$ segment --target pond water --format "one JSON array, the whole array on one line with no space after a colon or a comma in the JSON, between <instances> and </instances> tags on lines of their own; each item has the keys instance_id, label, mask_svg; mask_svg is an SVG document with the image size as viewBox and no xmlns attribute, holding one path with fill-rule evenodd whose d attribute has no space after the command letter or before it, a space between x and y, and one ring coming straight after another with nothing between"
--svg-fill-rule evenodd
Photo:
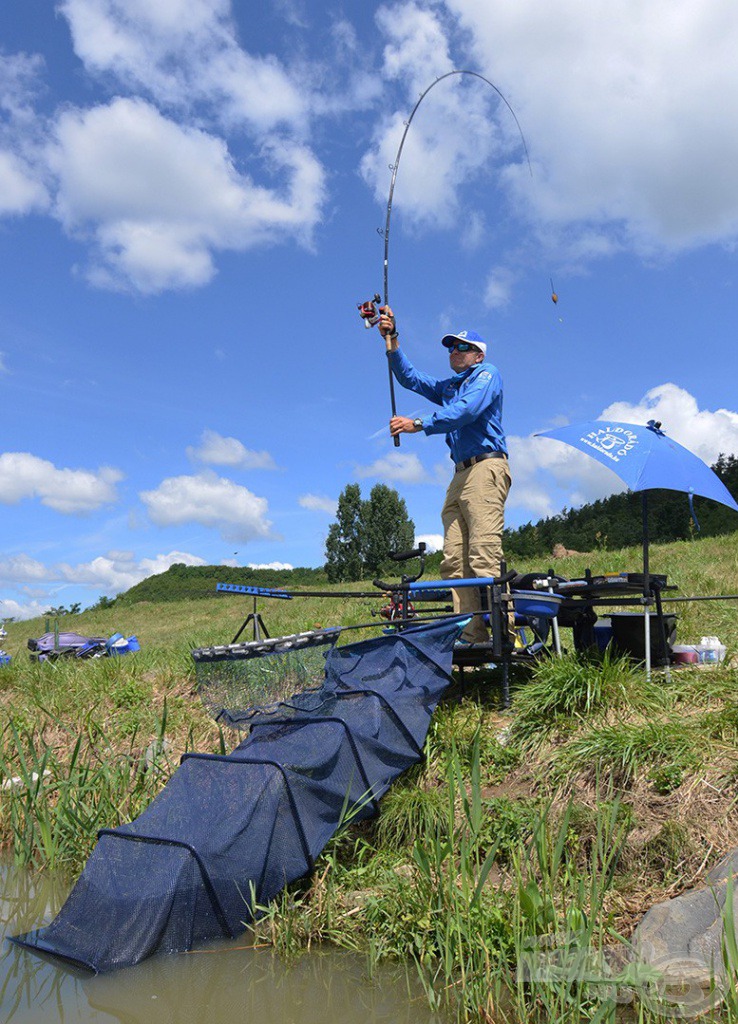
<instances>
[{"instance_id":1,"label":"pond water","mask_svg":"<svg viewBox=\"0 0 738 1024\"><path fill-rule=\"evenodd\" d=\"M365 957L326 949L302 955L286 963L269 950L249 948L244 940L212 945L206 950L173 956L154 957L134 968L95 977L62 967L8 943L6 937L50 922L66 897L66 889L47 874L33 876L0 859L0 1024L86 1024L117 1021L123 1024L237 1024L242 1021L270 1024L363 1024L443 1024L430 1010L412 972L396 967L383 967L370 978Z\"/></svg>"}]
</instances>

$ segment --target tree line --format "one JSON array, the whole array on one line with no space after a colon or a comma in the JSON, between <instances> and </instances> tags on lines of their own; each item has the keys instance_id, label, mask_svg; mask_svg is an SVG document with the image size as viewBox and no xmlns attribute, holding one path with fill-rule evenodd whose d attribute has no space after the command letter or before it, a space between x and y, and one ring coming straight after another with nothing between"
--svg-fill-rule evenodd
<instances>
[{"instance_id":1,"label":"tree line","mask_svg":"<svg viewBox=\"0 0 738 1024\"><path fill-rule=\"evenodd\" d=\"M551 555L554 544L562 544L567 549L586 552L598 549L616 550L633 544L640 538L642 497L640 492L625 492L570 510L565 509L555 516L541 519L512 530L504 531L503 545L508 562L515 558L527 558L538 555ZM738 530L738 514L720 503L698 497L694 497L694 509L700 528L698 533L691 515L687 496L683 493L667 490L648 491L649 525L650 540L659 543L731 533ZM738 501L738 456L721 454L712 469Z\"/></svg>"}]
</instances>

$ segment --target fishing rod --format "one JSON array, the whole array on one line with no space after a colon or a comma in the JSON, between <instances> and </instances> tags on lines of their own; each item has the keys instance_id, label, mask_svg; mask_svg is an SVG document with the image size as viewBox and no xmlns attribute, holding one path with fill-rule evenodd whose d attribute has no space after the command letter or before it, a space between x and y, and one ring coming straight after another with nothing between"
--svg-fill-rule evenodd
<instances>
[{"instance_id":1,"label":"fishing rod","mask_svg":"<svg viewBox=\"0 0 738 1024\"><path fill-rule=\"evenodd\" d=\"M497 86L483 75L469 69L455 69L438 77L421 93L404 125L404 129L394 163L389 166L392 173L387 204L385 227L377 230L384 238L383 284L384 294L384 308L389 307L389 253L390 231L394 192L400 160L409 128L418 109L429 92L442 81L453 76L468 75L478 79L492 88L510 112L520 135L530 175L532 176L532 167L526 141L516 114L508 100ZM380 301L380 293L375 293L373 300L358 304L359 313L364 321L365 327L370 328L379 322L377 306ZM392 338L397 336L396 325L393 334L387 336L385 340L392 417L397 416L394 381L390 360ZM395 448L400 446L400 435L394 435L393 441Z\"/></svg>"}]
</instances>

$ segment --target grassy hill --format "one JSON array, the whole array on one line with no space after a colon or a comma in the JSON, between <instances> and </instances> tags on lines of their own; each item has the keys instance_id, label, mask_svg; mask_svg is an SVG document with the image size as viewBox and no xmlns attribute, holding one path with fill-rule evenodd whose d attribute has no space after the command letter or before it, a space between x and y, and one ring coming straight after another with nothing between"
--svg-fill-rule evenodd
<instances>
[{"instance_id":1,"label":"grassy hill","mask_svg":"<svg viewBox=\"0 0 738 1024\"><path fill-rule=\"evenodd\" d=\"M738 773L738 670L732 667L674 670L670 681L657 672L648 685L640 668L624 661L590 663L571 656L542 663L532 676L515 679L512 709L502 712L494 679L479 676L463 695L454 688L433 717L423 762L407 773L385 797L379 818L344 831L321 856L314 875L276 903L261 925L260 938L283 949L326 939L382 956L411 956L427 978L436 971L446 992L456 992L471 1020L495 1021L489 1000L508 999L511 1022L539 1018L562 1022L592 1018L598 997L596 992L583 1007L567 989L559 1008L550 1004L558 989L514 986L514 969L525 935L563 935L578 920L594 949L628 935L646 907L698 883L723 854L738 846L738 821L734 811ZM186 748L213 752L234 747L238 736L220 734L199 701L189 648L230 640L252 606L251 598L204 596L196 600L139 600L64 618L64 627L95 635L137 633L143 650L127 658L41 665L28 661L25 640L44 631L42 619L9 625L7 645L14 663L0 670L0 776L29 776L49 772L42 783L6 790L0 802L0 842L29 864L77 872L94 842L96 830L136 816L171 775ZM666 573L681 595L738 594L738 535L652 546L652 571ZM321 625L369 623L383 599L259 601L272 636ZM738 601L679 605L678 641L696 641L704 634L719 635L733 660L738 653ZM563 575L640 569L638 545L560 560L555 567ZM546 568L545 558L514 563L521 572Z\"/></svg>"},{"instance_id":2,"label":"grassy hill","mask_svg":"<svg viewBox=\"0 0 738 1024\"><path fill-rule=\"evenodd\" d=\"M299 568L288 570L252 569L246 567L212 566L188 566L182 563L175 563L165 572L148 577L132 587L116 599L116 605L123 606L147 601L166 602L210 598L215 594L217 582L274 588L304 586L320 587L327 581L323 569Z\"/></svg>"}]
</instances>

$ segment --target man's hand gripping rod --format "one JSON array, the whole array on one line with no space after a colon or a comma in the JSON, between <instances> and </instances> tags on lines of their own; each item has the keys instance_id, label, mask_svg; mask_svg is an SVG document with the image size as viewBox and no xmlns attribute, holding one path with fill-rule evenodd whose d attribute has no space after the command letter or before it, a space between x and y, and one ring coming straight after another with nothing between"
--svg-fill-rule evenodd
<instances>
[{"instance_id":1,"label":"man's hand gripping rod","mask_svg":"<svg viewBox=\"0 0 738 1024\"><path fill-rule=\"evenodd\" d=\"M375 293L373 299L357 304L359 315L363 319L365 328L369 329L379 323L380 313L384 307L377 307L381 300L379 293ZM392 417L397 415L393 373L390 363L391 341L397 334L394 316L392 316L393 328L393 333L385 337L390 396ZM394 435L393 439L394 447L400 447L400 435Z\"/></svg>"}]
</instances>

